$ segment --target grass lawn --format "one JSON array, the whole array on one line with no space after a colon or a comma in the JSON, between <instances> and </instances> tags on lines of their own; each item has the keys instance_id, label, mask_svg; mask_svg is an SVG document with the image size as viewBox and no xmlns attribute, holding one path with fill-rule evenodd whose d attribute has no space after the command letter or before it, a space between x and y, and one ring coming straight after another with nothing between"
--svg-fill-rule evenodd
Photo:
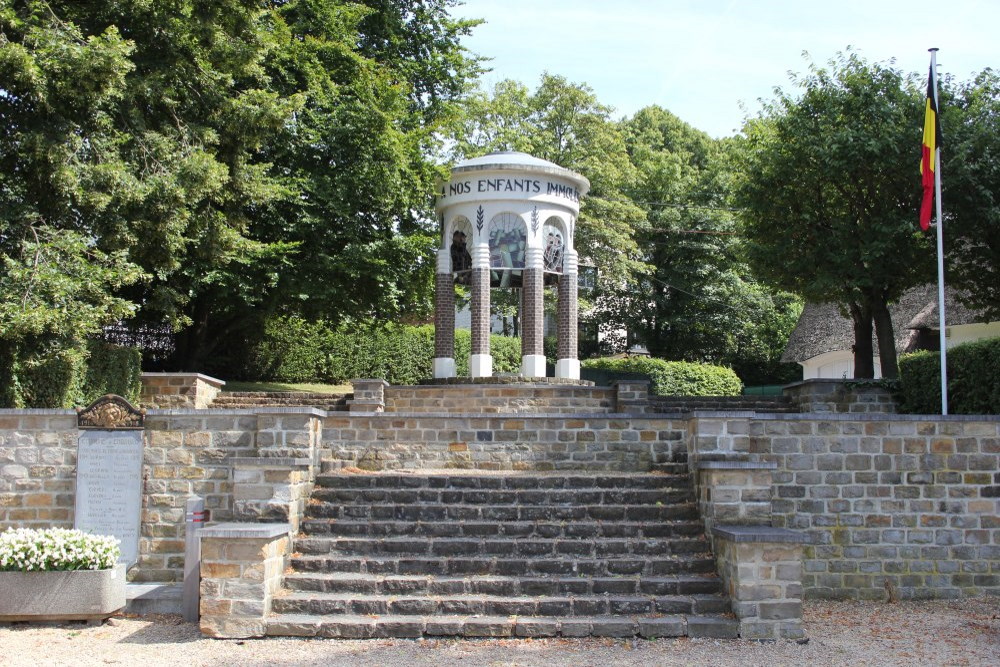
<instances>
[{"instance_id":1,"label":"grass lawn","mask_svg":"<svg viewBox=\"0 0 1000 667\"><path fill-rule=\"evenodd\" d=\"M227 381L223 388L224 391L254 392L289 392L293 391L314 393L343 394L353 392L353 387L349 385L341 385L310 383L251 382L233 381Z\"/></svg>"}]
</instances>

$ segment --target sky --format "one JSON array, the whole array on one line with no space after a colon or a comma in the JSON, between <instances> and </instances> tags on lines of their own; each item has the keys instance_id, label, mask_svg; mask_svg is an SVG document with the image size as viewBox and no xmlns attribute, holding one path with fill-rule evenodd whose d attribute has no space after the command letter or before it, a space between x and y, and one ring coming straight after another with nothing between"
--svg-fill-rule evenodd
<instances>
[{"instance_id":1,"label":"sky","mask_svg":"<svg viewBox=\"0 0 1000 667\"><path fill-rule=\"evenodd\" d=\"M473 52L493 59L482 82L489 88L502 79L515 79L534 89L545 71L591 87L601 103L614 107L616 119L653 104L666 108L690 124L718 138L737 133L748 113L755 116L760 107L759 98L770 99L775 86L790 88L788 72L806 72L809 62L801 54L806 50L812 61L822 64L850 46L870 62L895 59L898 69L926 74L930 60L928 48L938 47L939 72L965 80L986 67L1000 67L1000 0L840 0L834 3L803 0L467 0L465 5L452 10L455 16L486 19L463 43Z\"/></svg>"}]
</instances>

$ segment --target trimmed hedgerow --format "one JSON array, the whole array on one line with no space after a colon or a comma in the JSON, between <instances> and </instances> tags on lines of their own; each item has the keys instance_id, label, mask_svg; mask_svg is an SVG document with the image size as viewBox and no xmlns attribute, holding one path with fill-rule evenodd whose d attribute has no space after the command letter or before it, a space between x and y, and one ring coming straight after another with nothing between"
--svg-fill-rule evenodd
<instances>
[{"instance_id":1,"label":"trimmed hedgerow","mask_svg":"<svg viewBox=\"0 0 1000 667\"><path fill-rule=\"evenodd\" d=\"M356 378L381 378L395 385L414 384L431 376L434 351L434 326L350 324L333 329L325 322L310 322L294 317L272 319L266 324L263 339L253 348L245 374L248 379L285 382L315 382L344 383ZM491 339L491 353L494 358L494 373L518 373L520 368L520 339L493 335ZM459 329L456 333L455 352L458 375L468 375L468 357L471 346L470 332Z\"/></svg>"},{"instance_id":2,"label":"trimmed hedgerow","mask_svg":"<svg viewBox=\"0 0 1000 667\"><path fill-rule=\"evenodd\" d=\"M962 344L947 350L949 414L1000 414L1000 337ZM901 356L899 361L901 410L911 414L941 414L940 370L940 361L938 352L922 351Z\"/></svg>"},{"instance_id":3,"label":"trimmed hedgerow","mask_svg":"<svg viewBox=\"0 0 1000 667\"><path fill-rule=\"evenodd\" d=\"M737 375L730 368L701 363L668 361L649 357L630 357L628 358L599 358L582 361L582 367L626 373L639 373L649 376L651 381L650 393L654 395L669 396L712 396L739 395L743 387Z\"/></svg>"},{"instance_id":4,"label":"trimmed hedgerow","mask_svg":"<svg viewBox=\"0 0 1000 667\"><path fill-rule=\"evenodd\" d=\"M125 398L134 403L138 400L141 388L141 371L142 353L138 348L111 344L103 341L93 340L87 343L89 355L86 365L86 371L83 383L83 403L87 404L106 394L116 394Z\"/></svg>"}]
</instances>

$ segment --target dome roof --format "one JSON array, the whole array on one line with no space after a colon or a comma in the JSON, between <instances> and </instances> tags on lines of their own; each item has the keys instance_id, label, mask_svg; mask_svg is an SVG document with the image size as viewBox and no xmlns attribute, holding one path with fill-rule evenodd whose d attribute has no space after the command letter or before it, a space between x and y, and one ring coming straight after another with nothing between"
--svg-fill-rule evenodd
<instances>
[{"instance_id":1,"label":"dome roof","mask_svg":"<svg viewBox=\"0 0 1000 667\"><path fill-rule=\"evenodd\" d=\"M453 176L464 172L485 171L515 171L544 173L568 179L576 185L582 195L589 191L590 183L588 179L580 174L549 161L518 151L503 151L461 161L452 167L451 171Z\"/></svg>"}]
</instances>

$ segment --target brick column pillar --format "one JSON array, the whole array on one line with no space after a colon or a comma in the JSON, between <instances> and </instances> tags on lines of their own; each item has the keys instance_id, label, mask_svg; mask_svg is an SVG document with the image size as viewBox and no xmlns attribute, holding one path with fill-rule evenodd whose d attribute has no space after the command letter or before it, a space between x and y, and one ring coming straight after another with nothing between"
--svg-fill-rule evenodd
<instances>
[{"instance_id":1,"label":"brick column pillar","mask_svg":"<svg viewBox=\"0 0 1000 667\"><path fill-rule=\"evenodd\" d=\"M273 597L280 588L283 575L288 564L290 549L290 525L286 523L272 524L251 524L227 523L200 529L199 534L201 539L200 586L200 629L204 635L221 638L244 638L264 636Z\"/></svg>"},{"instance_id":2,"label":"brick column pillar","mask_svg":"<svg viewBox=\"0 0 1000 667\"><path fill-rule=\"evenodd\" d=\"M470 377L492 377L492 357L490 353L490 258L488 244L479 244L474 247L471 253L472 260L471 281L471 353L469 359Z\"/></svg>"},{"instance_id":3,"label":"brick column pillar","mask_svg":"<svg viewBox=\"0 0 1000 667\"><path fill-rule=\"evenodd\" d=\"M454 279L452 271L450 253L447 248L438 249L435 291L435 350L433 362L433 378L454 377L456 373L454 355L455 316Z\"/></svg>"},{"instance_id":4,"label":"brick column pillar","mask_svg":"<svg viewBox=\"0 0 1000 667\"><path fill-rule=\"evenodd\" d=\"M578 278L578 254L573 250L566 250L564 257L564 272L560 279L558 297L558 358L555 377L576 379L580 379L580 366L578 356L578 307L577 300Z\"/></svg>"},{"instance_id":5,"label":"brick column pillar","mask_svg":"<svg viewBox=\"0 0 1000 667\"><path fill-rule=\"evenodd\" d=\"M530 247L526 251L526 266L523 272L521 318L522 363L521 374L526 377L544 377L546 373L546 362L543 349L544 287L543 262L543 249Z\"/></svg>"}]
</instances>

